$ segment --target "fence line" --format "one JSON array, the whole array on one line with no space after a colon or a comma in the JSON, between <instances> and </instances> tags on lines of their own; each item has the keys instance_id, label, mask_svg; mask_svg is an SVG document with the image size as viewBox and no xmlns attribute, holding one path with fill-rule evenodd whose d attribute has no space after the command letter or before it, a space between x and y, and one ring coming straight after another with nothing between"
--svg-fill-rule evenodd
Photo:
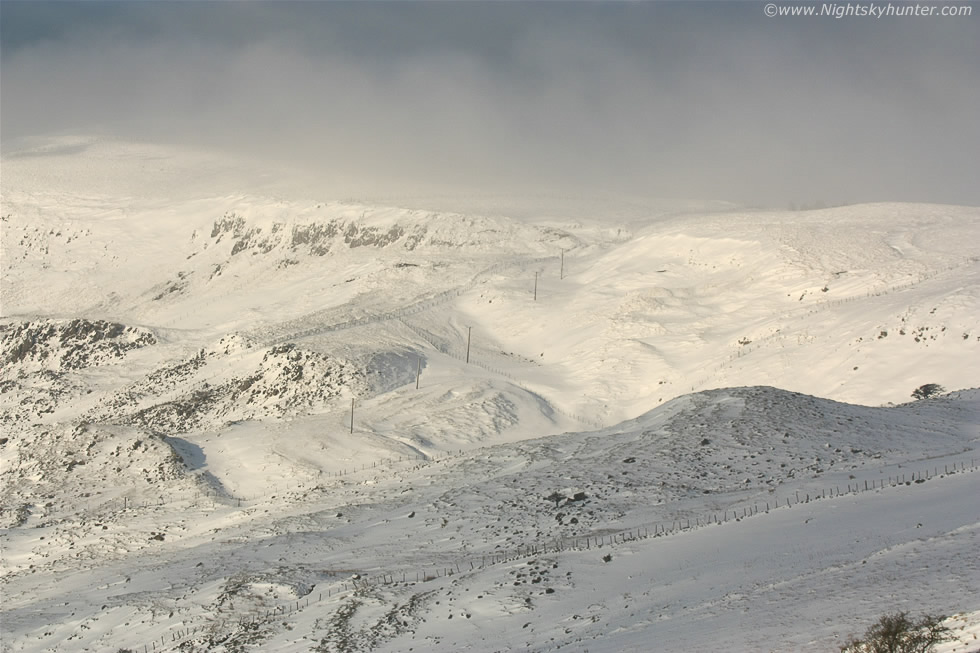
<instances>
[{"instance_id":1,"label":"fence line","mask_svg":"<svg viewBox=\"0 0 980 653\"><path fill-rule=\"evenodd\" d=\"M898 474L880 479L848 482L842 491L840 483L812 493L796 490L780 498L773 496L771 500L758 500L738 506L689 517L644 523L604 533L575 536L557 536L541 541L487 554L464 556L447 564L425 565L413 570L379 571L370 576L356 572L336 590L328 588L326 594L319 591L314 599L312 594L262 611L242 615L232 622L237 630L247 630L322 602L376 586L423 583L537 556L572 551L604 550L625 544L674 535L745 519L779 509L787 509L817 501L905 486L909 487L954 474L977 472L976 460L971 460L969 466L964 462L949 463L915 472ZM162 636L158 648L155 641L144 645L144 653L179 648L180 644L197 633L207 631L206 626L187 628L178 628ZM225 641L234 635L234 631L227 634ZM228 622L221 622L222 629Z\"/></svg>"}]
</instances>

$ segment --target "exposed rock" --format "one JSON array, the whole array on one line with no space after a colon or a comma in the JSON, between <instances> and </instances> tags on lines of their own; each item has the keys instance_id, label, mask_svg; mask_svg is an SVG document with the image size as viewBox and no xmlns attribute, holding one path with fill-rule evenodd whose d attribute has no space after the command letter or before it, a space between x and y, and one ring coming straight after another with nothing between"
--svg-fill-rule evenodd
<instances>
[{"instance_id":1,"label":"exposed rock","mask_svg":"<svg viewBox=\"0 0 980 653\"><path fill-rule=\"evenodd\" d=\"M157 343L152 333L146 329L98 320L75 319L71 320L42 320L0 325L0 342L2 346L0 357L6 377L10 374L10 366L17 364L28 365L32 364L54 370L70 370L109 363L122 359L128 351Z\"/></svg>"}]
</instances>

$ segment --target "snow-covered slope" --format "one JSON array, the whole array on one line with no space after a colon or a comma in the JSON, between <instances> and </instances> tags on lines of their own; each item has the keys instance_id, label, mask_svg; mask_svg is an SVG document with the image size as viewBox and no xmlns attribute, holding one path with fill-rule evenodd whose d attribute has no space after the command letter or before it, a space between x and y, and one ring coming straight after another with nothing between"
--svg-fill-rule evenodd
<instances>
[{"instance_id":1,"label":"snow-covered slope","mask_svg":"<svg viewBox=\"0 0 980 653\"><path fill-rule=\"evenodd\" d=\"M238 498L223 490L222 481L241 479L221 461L274 475L276 453L296 458L301 447L282 440L302 437L311 469L316 468L318 433L294 428L274 434L261 428L228 432L200 447L178 437L165 438L191 467L216 460L211 487L188 493L189 478L148 477L140 489L114 476L79 501L76 492L120 454L99 446L99 442L132 442L117 429L65 433L40 451L18 447L17 463L3 470L13 488L69 447L79 453L74 465L52 465L43 470L50 507L27 502L43 490L28 487L19 519L6 533L6 620L11 650L90 650L160 644L192 650L294 650L551 650L561 645L580 650L650 650L707 650L724 645L741 650L826 650L885 610L972 611L978 591L976 450L980 397L976 391L892 408L862 408L766 388L742 388L689 395L615 428L500 445L434 460L407 455L341 474L308 474L263 496ZM123 464L150 466L156 449L129 445Z\"/></svg>"},{"instance_id":2,"label":"snow-covered slope","mask_svg":"<svg viewBox=\"0 0 980 653\"><path fill-rule=\"evenodd\" d=\"M469 334L472 363L509 374L565 411L604 425L635 416L662 401L697 389L759 383L870 405L903 401L922 383L938 383L951 389L976 385L971 367L960 363L978 355L978 210L936 205L877 204L804 212L720 212L637 218L612 223L598 211L593 220L517 220L503 216L483 216L235 194L222 196L90 195L75 185L39 186L37 168L76 171L79 157L47 155L5 160L4 207L3 316L26 321L36 316L107 319L130 326L174 329L190 351L237 332L265 345L331 334L329 349L436 348L463 360ZM83 161L111 176L121 155L90 146ZM130 159L168 161L161 152L134 150ZM42 180L54 184L61 178L51 172Z\"/></svg>"},{"instance_id":3,"label":"snow-covered slope","mask_svg":"<svg viewBox=\"0 0 980 653\"><path fill-rule=\"evenodd\" d=\"M980 210L941 205L873 204L806 212L742 211L715 203L584 203L564 213L538 196L511 212L472 212L472 206L517 207L519 199L440 202L317 201L310 185L279 183L269 171L199 153L85 140L4 154L0 307L0 452L5 650L516 650L714 650L828 650L890 609L957 613L971 634L978 620L977 460L980 322ZM907 405L912 390L928 382L959 393Z\"/></svg>"}]
</instances>

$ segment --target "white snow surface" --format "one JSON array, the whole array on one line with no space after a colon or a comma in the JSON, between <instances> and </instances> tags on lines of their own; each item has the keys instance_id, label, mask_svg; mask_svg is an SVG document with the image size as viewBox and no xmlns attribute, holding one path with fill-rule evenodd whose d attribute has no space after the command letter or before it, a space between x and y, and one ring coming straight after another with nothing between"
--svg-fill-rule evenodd
<instances>
[{"instance_id":1,"label":"white snow surface","mask_svg":"<svg viewBox=\"0 0 980 653\"><path fill-rule=\"evenodd\" d=\"M580 201L576 198L415 197L318 200L309 180L289 184L259 167L160 146L65 138L4 154L0 232L1 651L552 651L831 651L888 612L944 614L956 637L936 651L980 651L980 389L980 208L882 203L803 212L749 211L714 202ZM912 390L931 382L949 393L910 404Z\"/></svg>"}]
</instances>

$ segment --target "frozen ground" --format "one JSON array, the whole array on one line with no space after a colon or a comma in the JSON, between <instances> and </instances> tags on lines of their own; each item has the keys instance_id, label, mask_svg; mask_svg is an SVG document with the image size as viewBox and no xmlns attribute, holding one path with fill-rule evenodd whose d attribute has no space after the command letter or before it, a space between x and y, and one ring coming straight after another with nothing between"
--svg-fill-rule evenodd
<instances>
[{"instance_id":1,"label":"frozen ground","mask_svg":"<svg viewBox=\"0 0 980 653\"><path fill-rule=\"evenodd\" d=\"M943 651L980 651L980 516L978 355L980 351L980 210L964 207L880 203L806 212L747 212L716 203L579 201L574 198L394 198L322 202L310 186L287 188L240 164L164 148L82 140L3 154L1 431L3 651L408 650L831 650L890 610L950 614L958 636ZM957 393L908 404L912 390L930 382Z\"/></svg>"}]
</instances>

